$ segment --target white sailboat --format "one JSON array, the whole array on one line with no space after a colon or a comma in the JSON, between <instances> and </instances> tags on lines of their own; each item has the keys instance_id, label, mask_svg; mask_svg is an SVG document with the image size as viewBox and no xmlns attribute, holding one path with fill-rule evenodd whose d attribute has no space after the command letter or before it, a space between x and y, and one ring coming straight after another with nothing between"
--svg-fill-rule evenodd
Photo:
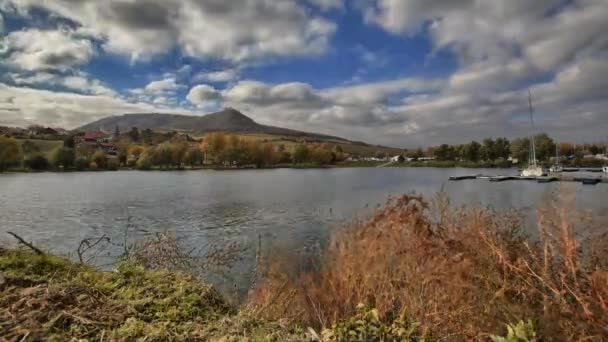
<instances>
[{"instance_id":1,"label":"white sailboat","mask_svg":"<svg viewBox=\"0 0 608 342\"><path fill-rule=\"evenodd\" d=\"M559 144L556 144L556 157L555 164L550 168L550 172L553 173L558 173L563 172L563 167L560 162L559 151Z\"/></svg>"},{"instance_id":2,"label":"white sailboat","mask_svg":"<svg viewBox=\"0 0 608 342\"><path fill-rule=\"evenodd\" d=\"M537 163L536 155L535 136L534 121L533 117L532 96L529 90L529 107L531 128L530 145L530 153L529 162L527 167L521 171L521 177L541 177L545 174L543 169Z\"/></svg>"}]
</instances>

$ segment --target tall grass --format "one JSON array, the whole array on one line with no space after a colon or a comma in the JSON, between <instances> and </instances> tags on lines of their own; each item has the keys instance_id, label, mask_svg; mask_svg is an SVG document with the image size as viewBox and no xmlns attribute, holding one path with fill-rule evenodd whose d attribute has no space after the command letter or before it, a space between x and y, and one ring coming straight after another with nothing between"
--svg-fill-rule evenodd
<instances>
[{"instance_id":1,"label":"tall grass","mask_svg":"<svg viewBox=\"0 0 608 342\"><path fill-rule=\"evenodd\" d=\"M261 258L258 268L264 279L251 292L248 305L251 311L264 318L324 329L359 313L361 306L375 308L381 321L388 323L404 318L416 324L420 332L444 340L487 340L492 335L503 334L507 323L532 321L538 337L544 340L601 340L608 337L608 239L605 234L595 234L591 222L582 220L567 206L540 210L537 216L538 237L531 239L523 233L522 213L478 207L450 208L448 201L443 195L430 202L416 194L390 200L367 219L356 221L336 231L320 257L304 262L283 257L274 251ZM576 237L575 227L584 227L585 237Z\"/></svg>"}]
</instances>

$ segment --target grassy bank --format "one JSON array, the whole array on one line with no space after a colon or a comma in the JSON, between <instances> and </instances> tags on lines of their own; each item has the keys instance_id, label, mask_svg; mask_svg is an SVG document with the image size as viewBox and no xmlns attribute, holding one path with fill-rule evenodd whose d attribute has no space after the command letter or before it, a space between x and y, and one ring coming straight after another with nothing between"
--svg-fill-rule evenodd
<instances>
[{"instance_id":1,"label":"grassy bank","mask_svg":"<svg viewBox=\"0 0 608 342\"><path fill-rule=\"evenodd\" d=\"M276 323L261 321L229 305L212 287L201 282L190 275L162 270L149 270L138 264L126 262L120 263L113 272L105 272L58 257L49 255L38 255L30 251L0 249L0 340L5 341L183 341L241 341L245 336L250 341L275 341L304 340L304 333L282 327Z\"/></svg>"}]
</instances>

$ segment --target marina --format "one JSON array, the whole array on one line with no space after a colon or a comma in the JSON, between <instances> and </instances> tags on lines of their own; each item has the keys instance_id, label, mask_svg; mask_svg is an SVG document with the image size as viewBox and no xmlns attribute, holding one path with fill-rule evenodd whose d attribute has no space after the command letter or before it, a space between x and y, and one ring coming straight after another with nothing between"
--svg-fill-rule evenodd
<instances>
[{"instance_id":1,"label":"marina","mask_svg":"<svg viewBox=\"0 0 608 342\"><path fill-rule=\"evenodd\" d=\"M518 181L535 181L539 183L564 182L578 182L587 185L594 185L602 183L608 183L608 177L602 176L598 177L580 176L569 176L558 174L546 176L537 176L539 177L531 176L505 175L466 175L449 177L449 181L476 180L488 180L491 182Z\"/></svg>"}]
</instances>

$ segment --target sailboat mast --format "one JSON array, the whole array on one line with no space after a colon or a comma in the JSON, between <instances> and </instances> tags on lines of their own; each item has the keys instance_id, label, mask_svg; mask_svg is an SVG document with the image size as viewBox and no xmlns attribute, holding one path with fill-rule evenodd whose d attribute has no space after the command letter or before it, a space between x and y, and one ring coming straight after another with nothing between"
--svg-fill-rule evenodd
<instances>
[{"instance_id":1,"label":"sailboat mast","mask_svg":"<svg viewBox=\"0 0 608 342\"><path fill-rule=\"evenodd\" d=\"M529 164L533 167L537 167L536 157L535 138L535 134L534 121L533 114L532 97L530 89L529 91L529 108L531 127L531 135L530 140L531 150L530 159L531 159Z\"/></svg>"}]
</instances>

